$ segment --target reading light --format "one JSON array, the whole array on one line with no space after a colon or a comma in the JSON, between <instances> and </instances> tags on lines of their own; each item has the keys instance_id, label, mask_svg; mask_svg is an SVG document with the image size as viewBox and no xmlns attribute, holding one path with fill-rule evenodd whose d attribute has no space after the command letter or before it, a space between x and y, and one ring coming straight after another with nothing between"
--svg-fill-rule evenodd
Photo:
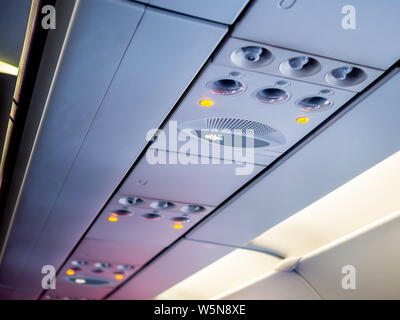
<instances>
[{"instance_id":1,"label":"reading light","mask_svg":"<svg viewBox=\"0 0 400 320\"><path fill-rule=\"evenodd\" d=\"M86 282L86 280L82 278L78 278L74 279L74 282L78 284L85 284Z\"/></svg>"},{"instance_id":2,"label":"reading light","mask_svg":"<svg viewBox=\"0 0 400 320\"><path fill-rule=\"evenodd\" d=\"M324 97L318 96L311 96L303 98L296 102L296 104L301 110L306 111L321 111L329 108L333 105L332 101Z\"/></svg>"},{"instance_id":3,"label":"reading light","mask_svg":"<svg viewBox=\"0 0 400 320\"><path fill-rule=\"evenodd\" d=\"M207 99L204 99L200 101L200 105L204 107L210 107L215 103L211 100Z\"/></svg>"},{"instance_id":4,"label":"reading light","mask_svg":"<svg viewBox=\"0 0 400 320\"><path fill-rule=\"evenodd\" d=\"M207 88L212 92L216 94L223 95L231 95L241 93L245 89L244 85L240 82L236 80L230 79L220 79L218 80L212 81L208 83L207 84Z\"/></svg>"},{"instance_id":5,"label":"reading light","mask_svg":"<svg viewBox=\"0 0 400 320\"><path fill-rule=\"evenodd\" d=\"M74 275L75 273L76 272L72 269L68 269L66 272L67 275Z\"/></svg>"},{"instance_id":6,"label":"reading light","mask_svg":"<svg viewBox=\"0 0 400 320\"><path fill-rule=\"evenodd\" d=\"M125 209L120 209L112 211L112 215L115 216L129 216L133 214L133 212L129 210Z\"/></svg>"},{"instance_id":7,"label":"reading light","mask_svg":"<svg viewBox=\"0 0 400 320\"><path fill-rule=\"evenodd\" d=\"M18 68L2 61L0 61L0 73L8 74L12 75L17 76L18 72Z\"/></svg>"}]
</instances>

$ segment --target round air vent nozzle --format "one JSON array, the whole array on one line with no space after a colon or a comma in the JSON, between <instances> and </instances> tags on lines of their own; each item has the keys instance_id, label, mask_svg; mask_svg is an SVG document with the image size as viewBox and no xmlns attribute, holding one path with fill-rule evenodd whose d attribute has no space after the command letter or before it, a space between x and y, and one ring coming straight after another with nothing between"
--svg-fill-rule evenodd
<instances>
[{"instance_id":1,"label":"round air vent nozzle","mask_svg":"<svg viewBox=\"0 0 400 320\"><path fill-rule=\"evenodd\" d=\"M136 197L132 197L128 196L127 197L123 197L118 200L118 202L122 205L140 205L144 203L144 200L140 198Z\"/></svg>"},{"instance_id":2,"label":"round air vent nozzle","mask_svg":"<svg viewBox=\"0 0 400 320\"><path fill-rule=\"evenodd\" d=\"M306 111L321 111L330 108L333 104L331 100L321 96L309 96L311 97L306 97L299 100L296 104L301 110Z\"/></svg>"},{"instance_id":3,"label":"round air vent nozzle","mask_svg":"<svg viewBox=\"0 0 400 320\"><path fill-rule=\"evenodd\" d=\"M212 81L211 81L207 83L207 88L212 92L216 94L223 95L232 95L240 93L244 91L245 87L242 83L236 80L232 79L220 79Z\"/></svg>"},{"instance_id":4,"label":"round air vent nozzle","mask_svg":"<svg viewBox=\"0 0 400 320\"><path fill-rule=\"evenodd\" d=\"M269 64L273 60L273 56L271 52L267 49L263 47L259 46L248 46L237 49L231 53L231 61L236 65L241 67L250 68L255 68L263 66Z\"/></svg>"},{"instance_id":5,"label":"round air vent nozzle","mask_svg":"<svg viewBox=\"0 0 400 320\"><path fill-rule=\"evenodd\" d=\"M297 77L306 77L315 74L320 71L321 67L320 63L316 59L306 56L297 56L299 57L294 57L282 62L279 67L280 72L283 74L292 76Z\"/></svg>"},{"instance_id":6,"label":"round air vent nozzle","mask_svg":"<svg viewBox=\"0 0 400 320\"><path fill-rule=\"evenodd\" d=\"M345 67L340 67L333 70L328 73L325 78L327 82L333 85L340 86L344 87L353 86L362 82L367 78L366 73L361 69L356 67L350 66L343 66Z\"/></svg>"},{"instance_id":7,"label":"round air vent nozzle","mask_svg":"<svg viewBox=\"0 0 400 320\"><path fill-rule=\"evenodd\" d=\"M254 96L257 101L269 104L277 104L282 103L288 100L290 96L290 94L286 91L282 89L273 87L268 87L270 88L264 88L257 91Z\"/></svg>"},{"instance_id":8,"label":"round air vent nozzle","mask_svg":"<svg viewBox=\"0 0 400 320\"><path fill-rule=\"evenodd\" d=\"M165 210L170 209L175 207L175 204L171 203L173 202L165 201L156 201L154 202L153 202L149 205L154 209Z\"/></svg>"},{"instance_id":9,"label":"round air vent nozzle","mask_svg":"<svg viewBox=\"0 0 400 320\"><path fill-rule=\"evenodd\" d=\"M197 205L186 205L181 208L181 212L182 211L186 213L197 213L204 212L206 210L203 206Z\"/></svg>"}]
</instances>

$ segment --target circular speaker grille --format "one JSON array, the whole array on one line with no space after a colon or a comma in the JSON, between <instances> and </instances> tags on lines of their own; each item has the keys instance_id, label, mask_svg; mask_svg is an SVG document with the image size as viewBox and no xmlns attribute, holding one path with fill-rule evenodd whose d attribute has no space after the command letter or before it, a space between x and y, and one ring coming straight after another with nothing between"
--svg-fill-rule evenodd
<instances>
[{"instance_id":1,"label":"circular speaker grille","mask_svg":"<svg viewBox=\"0 0 400 320\"><path fill-rule=\"evenodd\" d=\"M339 86L345 87L352 86L358 84L362 82L366 79L366 73L361 69L356 67L348 66L337 68L327 74L325 78L328 83Z\"/></svg>"},{"instance_id":2,"label":"circular speaker grille","mask_svg":"<svg viewBox=\"0 0 400 320\"><path fill-rule=\"evenodd\" d=\"M236 80L230 79L218 79L220 80L215 80L208 83L207 84L207 88L212 92L216 94L223 95L230 95L237 94L241 92L245 89L244 85L240 82Z\"/></svg>"},{"instance_id":3,"label":"circular speaker grille","mask_svg":"<svg viewBox=\"0 0 400 320\"><path fill-rule=\"evenodd\" d=\"M231 53L231 61L236 65L242 67L246 67L255 68L269 64L273 60L273 56L271 52L267 49L263 47L257 46L248 46L237 49Z\"/></svg>"},{"instance_id":4,"label":"circular speaker grille","mask_svg":"<svg viewBox=\"0 0 400 320\"><path fill-rule=\"evenodd\" d=\"M305 77L310 76L317 73L321 69L321 65L316 59L306 56L299 56L288 59L280 64L279 69L282 74L298 77Z\"/></svg>"}]
</instances>

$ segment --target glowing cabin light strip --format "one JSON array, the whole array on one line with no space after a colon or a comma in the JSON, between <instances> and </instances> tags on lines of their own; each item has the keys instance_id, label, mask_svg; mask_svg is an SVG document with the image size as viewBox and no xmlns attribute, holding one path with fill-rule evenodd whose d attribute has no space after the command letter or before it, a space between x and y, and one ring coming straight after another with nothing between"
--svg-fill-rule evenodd
<instances>
[{"instance_id":1,"label":"glowing cabin light strip","mask_svg":"<svg viewBox=\"0 0 400 320\"><path fill-rule=\"evenodd\" d=\"M0 73L8 74L12 75L17 76L18 72L18 68L2 61L0 61Z\"/></svg>"}]
</instances>

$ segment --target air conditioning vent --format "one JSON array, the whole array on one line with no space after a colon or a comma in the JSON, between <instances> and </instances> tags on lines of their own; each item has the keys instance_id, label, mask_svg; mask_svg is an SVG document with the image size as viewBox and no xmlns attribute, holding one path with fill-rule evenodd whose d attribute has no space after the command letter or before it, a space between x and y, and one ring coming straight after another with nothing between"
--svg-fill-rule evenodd
<instances>
[{"instance_id":1,"label":"air conditioning vent","mask_svg":"<svg viewBox=\"0 0 400 320\"><path fill-rule=\"evenodd\" d=\"M285 144L285 139L282 133L275 129L265 124L259 122L243 119L219 117L214 118L209 118L196 120L183 123L180 127L181 131L184 129L197 137L210 142L218 143L222 145L236 147L253 147L257 148ZM250 142L249 130L253 130L254 134L254 139Z\"/></svg>"}]
</instances>

